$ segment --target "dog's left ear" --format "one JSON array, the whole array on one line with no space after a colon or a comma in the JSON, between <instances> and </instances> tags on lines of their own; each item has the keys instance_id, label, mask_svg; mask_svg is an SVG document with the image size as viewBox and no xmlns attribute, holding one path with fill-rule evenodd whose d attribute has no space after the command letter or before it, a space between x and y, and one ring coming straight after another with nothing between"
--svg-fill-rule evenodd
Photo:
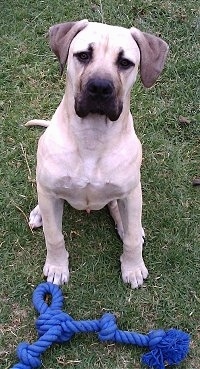
<instances>
[{"instance_id":1,"label":"dog's left ear","mask_svg":"<svg viewBox=\"0 0 200 369\"><path fill-rule=\"evenodd\" d=\"M138 29L134 27L130 29L132 36L138 45L140 52L141 56L140 65L140 73L142 82L145 87L151 87L155 82L158 77L163 70L169 47L167 43L160 38L150 34L142 32Z\"/></svg>"},{"instance_id":2,"label":"dog's left ear","mask_svg":"<svg viewBox=\"0 0 200 369\"><path fill-rule=\"evenodd\" d=\"M67 61L68 54L70 45L74 37L83 29L87 26L88 22L88 20L80 20L82 21L72 22L68 22L54 25L50 28L48 33L50 45L51 48L57 57L60 63L61 75L63 72L64 68Z\"/></svg>"}]
</instances>

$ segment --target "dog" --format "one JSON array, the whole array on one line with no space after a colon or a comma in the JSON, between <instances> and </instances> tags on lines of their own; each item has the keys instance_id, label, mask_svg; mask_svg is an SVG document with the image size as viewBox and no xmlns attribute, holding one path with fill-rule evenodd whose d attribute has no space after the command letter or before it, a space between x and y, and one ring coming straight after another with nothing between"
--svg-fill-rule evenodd
<instances>
[{"instance_id":1,"label":"dog","mask_svg":"<svg viewBox=\"0 0 200 369\"><path fill-rule=\"evenodd\" d=\"M156 81L163 69L168 51L168 44L160 38L150 34L145 33L134 27L130 29L82 20L75 22L68 22L54 25L49 30L50 47L59 61L62 74L67 64L66 89L62 100L51 120L47 122L43 120L34 120L27 122L28 126L36 124L48 126L38 142L36 175L38 199L38 204L30 215L30 227L34 228L43 225L47 254L43 272L48 281L58 285L68 282L69 276L68 259L69 255L66 249L62 232L62 225L63 203L65 199L75 209L88 211L98 210L107 205L123 243L123 252L120 258L122 279L133 288L138 288L148 276L148 271L143 260L142 252L144 235L141 221L142 211L142 195L140 177L140 170L142 158L142 151L141 144L135 133L132 116L130 110L130 92L140 70L141 81L145 87L150 88Z\"/></svg>"}]
</instances>

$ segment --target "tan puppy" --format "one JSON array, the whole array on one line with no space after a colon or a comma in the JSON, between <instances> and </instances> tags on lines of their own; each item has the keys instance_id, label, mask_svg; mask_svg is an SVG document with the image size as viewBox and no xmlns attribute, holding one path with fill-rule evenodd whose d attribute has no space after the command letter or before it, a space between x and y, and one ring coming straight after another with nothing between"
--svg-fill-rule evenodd
<instances>
[{"instance_id":1,"label":"tan puppy","mask_svg":"<svg viewBox=\"0 0 200 369\"><path fill-rule=\"evenodd\" d=\"M142 197L140 179L140 169L142 157L141 145L134 131L132 116L130 112L130 90L136 79L139 66L142 83L147 87L151 87L162 71L169 46L161 39L142 32L135 28L128 29L84 21L59 24L50 28L49 34L51 48L58 58L62 72L67 62L67 78L65 94L45 132L39 140L37 156L37 176L38 206L30 213L30 224L32 228L43 225L47 251L46 263L43 271L48 281L58 284L67 282L69 278L68 257L62 232L62 216L64 199L77 210L98 210L108 205L123 243L123 252L120 258L122 276L124 283L130 283L132 288L141 286L148 273L142 257L143 231L141 222L142 204ZM47 121L30 121L27 125L37 124L48 125Z\"/></svg>"}]
</instances>

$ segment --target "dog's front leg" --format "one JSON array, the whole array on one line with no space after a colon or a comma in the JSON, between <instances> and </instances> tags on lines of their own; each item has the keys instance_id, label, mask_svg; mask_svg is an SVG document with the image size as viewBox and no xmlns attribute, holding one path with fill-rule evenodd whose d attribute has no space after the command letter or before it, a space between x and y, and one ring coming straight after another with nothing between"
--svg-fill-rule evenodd
<instances>
[{"instance_id":1,"label":"dog's front leg","mask_svg":"<svg viewBox=\"0 0 200 369\"><path fill-rule=\"evenodd\" d=\"M68 282L69 277L68 260L69 255L65 248L64 237L62 233L63 200L51 196L38 189L38 200L39 206L41 213L47 251L46 261L43 270L44 275L47 277L47 281L56 284L62 284Z\"/></svg>"},{"instance_id":2,"label":"dog's front leg","mask_svg":"<svg viewBox=\"0 0 200 369\"><path fill-rule=\"evenodd\" d=\"M138 185L126 198L118 200L118 204L124 230L123 243L123 253L120 258L121 264L121 269L123 281L126 283L130 283L132 288L137 288L143 284L143 280L147 278L148 274L147 268L145 266L142 255L143 239L143 231L141 222L142 208L142 199L141 184L139 183Z\"/></svg>"}]
</instances>

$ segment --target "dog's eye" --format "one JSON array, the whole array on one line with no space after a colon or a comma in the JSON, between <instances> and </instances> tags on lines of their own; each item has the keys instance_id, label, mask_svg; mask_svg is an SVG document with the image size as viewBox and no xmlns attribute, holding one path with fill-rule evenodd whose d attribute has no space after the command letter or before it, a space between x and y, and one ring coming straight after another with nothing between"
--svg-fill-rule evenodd
<instances>
[{"instance_id":1,"label":"dog's eye","mask_svg":"<svg viewBox=\"0 0 200 369\"><path fill-rule=\"evenodd\" d=\"M77 59L81 62L84 63L88 63L90 61L91 57L90 53L88 52L80 52L76 54Z\"/></svg>"},{"instance_id":2,"label":"dog's eye","mask_svg":"<svg viewBox=\"0 0 200 369\"><path fill-rule=\"evenodd\" d=\"M134 66L134 63L131 61L125 58L122 58L118 60L118 65L120 69L129 69L129 68Z\"/></svg>"}]
</instances>

